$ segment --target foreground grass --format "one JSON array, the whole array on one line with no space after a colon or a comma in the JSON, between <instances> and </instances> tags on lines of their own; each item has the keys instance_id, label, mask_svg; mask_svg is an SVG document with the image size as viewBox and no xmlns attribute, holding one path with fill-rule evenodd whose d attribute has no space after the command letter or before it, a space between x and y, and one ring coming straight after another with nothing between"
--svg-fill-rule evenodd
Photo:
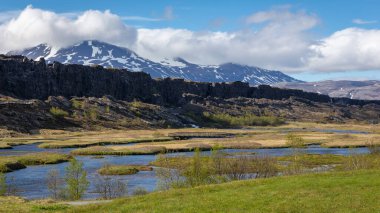
<instances>
[{"instance_id":1,"label":"foreground grass","mask_svg":"<svg viewBox=\"0 0 380 213\"><path fill-rule=\"evenodd\" d=\"M61 211L69 208L69 206L68 205L56 203L50 200L49 200L27 201L21 198L17 197L9 196L11 197L1 197L0 195L0 212L42 212L49 211L47 212L56 211Z\"/></svg>"},{"instance_id":2,"label":"foreground grass","mask_svg":"<svg viewBox=\"0 0 380 213\"><path fill-rule=\"evenodd\" d=\"M278 177L267 179L240 181L233 182L217 185L211 185L192 188L172 190L165 192L159 192L131 198L124 199L120 199L108 204L83 206L68 210L74 212L376 212L380 211L380 178L380 170L365 170L367 171L343 172L338 172L297 176Z\"/></svg>"},{"instance_id":3,"label":"foreground grass","mask_svg":"<svg viewBox=\"0 0 380 213\"><path fill-rule=\"evenodd\" d=\"M30 154L15 156L0 156L0 171L1 173L10 172L21 169L26 168L26 166L35 165L51 164L55 164L69 161L71 158L71 156L65 154L55 153L51 153L45 152L47 153L42 153Z\"/></svg>"}]
</instances>

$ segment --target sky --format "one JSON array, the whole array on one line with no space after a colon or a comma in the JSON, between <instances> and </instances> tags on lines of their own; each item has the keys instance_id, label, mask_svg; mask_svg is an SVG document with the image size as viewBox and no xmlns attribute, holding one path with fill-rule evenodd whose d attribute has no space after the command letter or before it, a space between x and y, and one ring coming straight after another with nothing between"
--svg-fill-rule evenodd
<instances>
[{"instance_id":1,"label":"sky","mask_svg":"<svg viewBox=\"0 0 380 213\"><path fill-rule=\"evenodd\" d=\"M142 56L154 60L165 58L181 57L191 62L201 64L217 64L232 62L281 71L304 81L333 80L367 80L380 79L380 0L320 0L316 1L306 0L290 1L275 0L257 1L253 0L217 1L194 0L190 1L172 0L151 1L81 0L52 1L42 0L16 0L0 4L0 52L4 53L11 50L27 48L46 42L56 48L68 46L89 39L95 39L132 49Z\"/></svg>"}]
</instances>

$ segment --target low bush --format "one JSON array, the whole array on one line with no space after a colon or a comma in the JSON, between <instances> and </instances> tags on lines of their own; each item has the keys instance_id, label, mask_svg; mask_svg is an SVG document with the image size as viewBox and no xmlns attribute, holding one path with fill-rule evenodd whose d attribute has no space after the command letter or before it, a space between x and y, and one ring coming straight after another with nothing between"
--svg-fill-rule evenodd
<instances>
[{"instance_id":1,"label":"low bush","mask_svg":"<svg viewBox=\"0 0 380 213\"><path fill-rule=\"evenodd\" d=\"M248 126L275 126L280 125L285 123L286 122L282 119L277 117L269 116L257 116L253 114L247 114L239 116L235 116L223 113L212 114L207 112L206 112L202 115L211 122L217 123L222 125L235 127Z\"/></svg>"},{"instance_id":2,"label":"low bush","mask_svg":"<svg viewBox=\"0 0 380 213\"><path fill-rule=\"evenodd\" d=\"M112 199L122 197L126 195L127 195L127 183L120 180L109 177L97 176L95 184L95 192L99 194L100 194L101 198L106 199Z\"/></svg>"},{"instance_id":3,"label":"low bush","mask_svg":"<svg viewBox=\"0 0 380 213\"><path fill-rule=\"evenodd\" d=\"M72 106L76 109L82 109L84 105L84 102L80 100L71 99L73 100L71 100Z\"/></svg>"},{"instance_id":4,"label":"low bush","mask_svg":"<svg viewBox=\"0 0 380 213\"><path fill-rule=\"evenodd\" d=\"M278 167L276 159L268 156L244 156L228 157L218 150L214 150L211 156L201 156L199 151L196 151L193 157L175 157L159 156L157 160L153 164L160 167L155 171L159 179L158 185L160 189L164 189L184 187L192 187L201 185L226 182L227 181L248 179L255 178L265 178L274 176L278 174Z\"/></svg>"},{"instance_id":5,"label":"low bush","mask_svg":"<svg viewBox=\"0 0 380 213\"><path fill-rule=\"evenodd\" d=\"M60 118L65 117L69 115L69 113L57 107L53 107L51 108L50 109L50 113L55 117Z\"/></svg>"},{"instance_id":6,"label":"low bush","mask_svg":"<svg viewBox=\"0 0 380 213\"><path fill-rule=\"evenodd\" d=\"M132 194L135 196L139 196L148 194L149 193L145 188L141 187L136 187L133 192Z\"/></svg>"}]
</instances>

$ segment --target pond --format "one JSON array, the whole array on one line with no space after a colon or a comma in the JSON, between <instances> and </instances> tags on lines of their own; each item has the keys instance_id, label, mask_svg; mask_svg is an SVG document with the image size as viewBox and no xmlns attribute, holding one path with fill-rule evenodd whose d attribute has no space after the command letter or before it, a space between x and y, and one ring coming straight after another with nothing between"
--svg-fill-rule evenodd
<instances>
[{"instance_id":1,"label":"pond","mask_svg":"<svg viewBox=\"0 0 380 213\"><path fill-rule=\"evenodd\" d=\"M25 169L16 171L6 174L8 181L12 180L11 184L17 187L17 195L30 199L36 199L45 198L49 196L48 190L46 184L46 180L48 172L53 169L57 169L62 176L68 163L51 165L30 166ZM87 172L90 185L83 199L93 199L98 197L98 194L94 193L94 185L97 175L96 170L107 164L142 165L146 165L155 160L157 156L151 155L132 155L128 156L104 156L104 158L95 158L92 156L77 156L77 159L83 162L84 168ZM153 171L143 171L133 175L113 176L111 177L127 182L129 192L131 192L137 187L142 187L149 191L155 191L157 180L154 169ZM352 149L346 148L324 148L316 145L312 145L304 149L304 153L315 154L335 154L344 155L368 153L368 148L356 148ZM282 156L291 154L292 150L288 148L280 148L276 149L227 149L223 151L232 154L255 154L273 156ZM59 149L39 149L37 144L16 146L13 150L1 150L0 155L13 155L46 151L53 151L63 153L68 153L72 150L71 148ZM192 156L194 152L182 152L180 153L168 153L167 156ZM205 151L201 154L209 155L211 151Z\"/></svg>"}]
</instances>

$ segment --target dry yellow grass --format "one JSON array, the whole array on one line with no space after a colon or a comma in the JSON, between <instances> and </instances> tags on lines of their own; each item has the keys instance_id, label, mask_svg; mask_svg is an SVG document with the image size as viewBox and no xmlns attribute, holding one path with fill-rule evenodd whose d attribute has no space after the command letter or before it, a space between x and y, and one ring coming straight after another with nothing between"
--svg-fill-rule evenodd
<instances>
[{"instance_id":1,"label":"dry yellow grass","mask_svg":"<svg viewBox=\"0 0 380 213\"><path fill-rule=\"evenodd\" d=\"M328 147L362 147L370 145L379 145L380 147L380 135L378 134L364 134L358 135L346 134L343 134L339 135L335 135L329 138L328 142L324 143L323 146Z\"/></svg>"},{"instance_id":2,"label":"dry yellow grass","mask_svg":"<svg viewBox=\"0 0 380 213\"><path fill-rule=\"evenodd\" d=\"M27 144L41 142L40 146L45 148L74 147L82 147L109 144L122 144L145 139L166 137L168 134L178 132L222 132L236 134L237 138L217 139L202 139L186 141L187 145L182 142L176 140L174 144L181 144L173 146L173 142L169 142L166 146L175 148L192 147L192 143L203 144L206 146L212 146L218 143L227 148L248 147L281 147L285 146L286 140L285 140L287 132L291 131L305 139L306 143L321 144L328 147L333 146L363 146L368 142L369 138L373 138L377 142L380 137L380 125L337 124L325 124L307 123L291 122L287 124L277 127L257 127L250 129L196 129L192 128L178 129L160 129L138 130L112 130L108 129L100 131L76 131L78 132L59 130L40 130L35 135L18 135L15 137L6 137L0 138L0 148L20 144ZM315 129L330 129L364 131L371 132L371 134L353 134L356 138L345 138L339 135L348 135L346 134L317 132ZM154 142L147 144L140 144L144 146L150 145L157 146ZM164 144L160 141L159 146Z\"/></svg>"}]
</instances>

